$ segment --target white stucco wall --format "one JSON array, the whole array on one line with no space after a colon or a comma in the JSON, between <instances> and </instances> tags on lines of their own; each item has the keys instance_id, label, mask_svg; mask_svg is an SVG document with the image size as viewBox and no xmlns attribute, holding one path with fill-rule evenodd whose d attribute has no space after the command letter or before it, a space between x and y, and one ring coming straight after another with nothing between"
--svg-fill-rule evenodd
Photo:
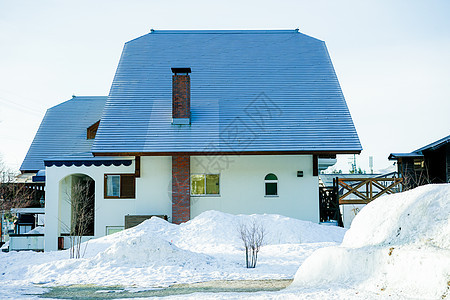
<instances>
[{"instance_id":1,"label":"white stucco wall","mask_svg":"<svg viewBox=\"0 0 450 300\"><path fill-rule=\"evenodd\" d=\"M259 155L257 156L233 156L205 157L195 156L191 157L191 174L200 173L220 173L220 196L205 196L197 197L191 196L191 219L203 212L212 209L234 214L272 213L315 222L319 222L318 177L312 175L312 155L293 155L273 156ZM265 197L264 177L270 173L275 174L278 178L278 197ZM303 171L303 177L297 177L297 171Z\"/></svg>"},{"instance_id":2,"label":"white stucco wall","mask_svg":"<svg viewBox=\"0 0 450 300\"><path fill-rule=\"evenodd\" d=\"M95 182L95 222L94 233L96 238L105 235L106 224L113 222L119 222L120 217L127 213L134 213L135 200L106 200L103 198L104 184L104 173L134 173L134 164L130 166L111 166L107 167L103 166L98 167L94 166L87 167L85 166L78 167L74 166L70 167L63 166L59 167L54 166L46 168L46 186L45 217L46 221L45 240L45 251L57 250L57 239L60 234L67 232L67 227L70 227L70 206L64 198L66 197L66 185L70 184L70 175L81 174L91 177Z\"/></svg>"},{"instance_id":3,"label":"white stucco wall","mask_svg":"<svg viewBox=\"0 0 450 300\"><path fill-rule=\"evenodd\" d=\"M144 157L141 157L141 177L136 180L136 214L150 215L167 215L171 221L172 213L171 188L172 168L172 158L169 156L148 156Z\"/></svg>"},{"instance_id":4,"label":"white stucco wall","mask_svg":"<svg viewBox=\"0 0 450 300\"><path fill-rule=\"evenodd\" d=\"M104 199L104 174L134 173L134 163L130 166L104 166L58 167L54 166L46 168L46 223L45 246L46 251L57 249L57 238L62 233L66 233L70 227L70 204L65 200L67 187L70 186L71 179L70 175L83 174L92 178L95 182L95 224L94 233L96 238L106 235L106 226L124 226L124 216L128 214L134 215L139 214L159 214L171 216L170 182L171 178L171 157L141 157L141 177L136 179L136 199Z\"/></svg>"},{"instance_id":5,"label":"white stucco wall","mask_svg":"<svg viewBox=\"0 0 450 300\"><path fill-rule=\"evenodd\" d=\"M315 222L319 222L318 177L312 177L312 155L287 155L285 156L233 156L207 157L195 156L191 157L191 174L200 173L220 173L220 196L191 197L191 219L203 212L212 209L235 214L274 213ZM57 237L65 231L61 221L65 223L70 219L70 206L64 199L65 195L64 186L70 184L70 175L77 174L83 174L91 177L95 182L95 237L105 236L107 226L124 226L124 216L128 214L135 215L168 215L170 221L172 216L171 186L172 170L172 158L169 156L141 157L141 177L136 179L136 199L104 199L104 174L134 173L134 163L130 166L105 166L57 167L53 166L46 169L46 212L45 251L57 250ZM278 178L278 197L264 197L264 177L269 173L275 173ZM304 177L297 177L297 171L303 171Z\"/></svg>"}]
</instances>

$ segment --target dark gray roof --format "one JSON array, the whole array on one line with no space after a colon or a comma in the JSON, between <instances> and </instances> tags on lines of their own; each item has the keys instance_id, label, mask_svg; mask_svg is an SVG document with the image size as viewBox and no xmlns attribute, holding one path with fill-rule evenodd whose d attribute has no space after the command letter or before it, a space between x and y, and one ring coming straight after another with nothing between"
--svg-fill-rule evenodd
<instances>
[{"instance_id":1,"label":"dark gray roof","mask_svg":"<svg viewBox=\"0 0 450 300\"><path fill-rule=\"evenodd\" d=\"M415 157L423 157L423 155L419 153L412 152L410 153L391 153L388 158L390 160L395 160L399 158L406 157L414 158Z\"/></svg>"},{"instance_id":2,"label":"dark gray roof","mask_svg":"<svg viewBox=\"0 0 450 300\"><path fill-rule=\"evenodd\" d=\"M412 152L421 153L426 150L429 150L438 148L444 144L450 142L450 135L441 139L429 144L414 151Z\"/></svg>"},{"instance_id":3,"label":"dark gray roof","mask_svg":"<svg viewBox=\"0 0 450 300\"><path fill-rule=\"evenodd\" d=\"M94 153L123 152L154 152L253 151L321 151L358 153L362 148L324 42L292 30L271 30L267 31L155 31L126 43L116 73L92 150ZM172 112L172 67L191 67L191 126L171 125Z\"/></svg>"},{"instance_id":4,"label":"dark gray roof","mask_svg":"<svg viewBox=\"0 0 450 300\"><path fill-rule=\"evenodd\" d=\"M396 160L397 158L404 157L423 157L423 151L432 150L436 149L440 147L445 144L450 142L450 135L445 137L427 145L409 153L391 153L388 158L390 160Z\"/></svg>"},{"instance_id":5,"label":"dark gray roof","mask_svg":"<svg viewBox=\"0 0 450 300\"><path fill-rule=\"evenodd\" d=\"M44 159L57 156L65 156L83 152L89 152L91 148L93 140L86 140L86 131L88 127L98 121L101 117L107 96L77 96L69 100L47 110L39 128L25 158L20 168L21 171L28 171L44 169Z\"/></svg>"}]
</instances>

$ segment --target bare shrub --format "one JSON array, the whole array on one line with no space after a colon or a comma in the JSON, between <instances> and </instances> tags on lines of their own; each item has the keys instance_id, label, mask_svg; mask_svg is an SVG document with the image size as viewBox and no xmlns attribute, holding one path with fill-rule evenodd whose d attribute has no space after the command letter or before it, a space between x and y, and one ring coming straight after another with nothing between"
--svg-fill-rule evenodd
<instances>
[{"instance_id":1,"label":"bare shrub","mask_svg":"<svg viewBox=\"0 0 450 300\"><path fill-rule=\"evenodd\" d=\"M81 251L82 238L89 233L89 229L94 217L94 209L93 205L94 199L93 200L94 195L90 193L91 187L94 182L91 180L81 180L73 183L70 193L66 192L68 201L71 207L71 220L69 235L71 244L70 253L70 258L82 258Z\"/></svg>"},{"instance_id":2,"label":"bare shrub","mask_svg":"<svg viewBox=\"0 0 450 300\"><path fill-rule=\"evenodd\" d=\"M8 212L12 208L19 208L28 207L34 204L39 204L39 202L36 203L35 196L35 191L30 189L23 183L17 183L16 178L17 173L8 168L2 161L0 156L0 212Z\"/></svg>"},{"instance_id":3,"label":"bare shrub","mask_svg":"<svg viewBox=\"0 0 450 300\"><path fill-rule=\"evenodd\" d=\"M2 226L3 218L8 220L11 222L16 219L11 209L18 208L30 207L39 205L39 201L37 197L36 191L32 189L24 183L18 183L16 177L18 173L13 171L4 164L0 155L0 246L3 242L4 231L2 233Z\"/></svg>"},{"instance_id":4,"label":"bare shrub","mask_svg":"<svg viewBox=\"0 0 450 300\"><path fill-rule=\"evenodd\" d=\"M255 268L256 266L258 255L260 248L263 244L266 233L264 226L255 220L254 220L249 224L241 223L238 228L238 231L241 239L244 243L246 255L246 268Z\"/></svg>"},{"instance_id":5,"label":"bare shrub","mask_svg":"<svg viewBox=\"0 0 450 300\"><path fill-rule=\"evenodd\" d=\"M406 167L403 176L403 186L404 190L409 190L417 187L423 185L429 184L432 182L430 178L427 164L425 164L423 169L419 171L414 171L413 169L411 170Z\"/></svg>"}]
</instances>

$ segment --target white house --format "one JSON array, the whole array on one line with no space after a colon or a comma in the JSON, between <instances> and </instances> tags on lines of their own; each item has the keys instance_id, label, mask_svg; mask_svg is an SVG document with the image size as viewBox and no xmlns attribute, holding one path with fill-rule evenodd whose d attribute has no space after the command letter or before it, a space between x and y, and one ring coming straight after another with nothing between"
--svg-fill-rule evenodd
<instances>
[{"instance_id":1,"label":"white house","mask_svg":"<svg viewBox=\"0 0 450 300\"><path fill-rule=\"evenodd\" d=\"M71 208L67 200L73 183L93 179L92 194L95 213L90 236L99 237L124 228L126 215L166 215L173 223L182 223L210 209L231 213L275 213L315 222L319 222L318 171L334 163L336 154L360 153L361 146L324 42L292 30L246 31L153 31L126 43L108 97L76 97L48 110L21 168L22 172L36 172L45 168L46 195L45 210L46 217L45 250L57 250L59 238L70 231Z\"/></svg>"}]
</instances>

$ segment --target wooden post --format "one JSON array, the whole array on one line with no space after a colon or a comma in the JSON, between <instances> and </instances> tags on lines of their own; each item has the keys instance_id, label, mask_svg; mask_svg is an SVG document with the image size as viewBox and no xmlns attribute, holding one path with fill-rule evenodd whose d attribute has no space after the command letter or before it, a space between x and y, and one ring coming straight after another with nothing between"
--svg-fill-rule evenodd
<instances>
[{"instance_id":1,"label":"wooden post","mask_svg":"<svg viewBox=\"0 0 450 300\"><path fill-rule=\"evenodd\" d=\"M369 187L370 183L370 182L369 180L366 184L366 198L368 198L370 202Z\"/></svg>"},{"instance_id":2,"label":"wooden post","mask_svg":"<svg viewBox=\"0 0 450 300\"><path fill-rule=\"evenodd\" d=\"M140 169L141 163L140 165L141 159L140 161L140 156L135 156L135 177L138 178L140 177L141 171L140 173Z\"/></svg>"},{"instance_id":3,"label":"wooden post","mask_svg":"<svg viewBox=\"0 0 450 300\"><path fill-rule=\"evenodd\" d=\"M318 176L318 157L317 155L313 155L313 176Z\"/></svg>"},{"instance_id":4,"label":"wooden post","mask_svg":"<svg viewBox=\"0 0 450 300\"><path fill-rule=\"evenodd\" d=\"M62 236L58 237L58 250L64 250L64 238L65 237Z\"/></svg>"}]
</instances>

